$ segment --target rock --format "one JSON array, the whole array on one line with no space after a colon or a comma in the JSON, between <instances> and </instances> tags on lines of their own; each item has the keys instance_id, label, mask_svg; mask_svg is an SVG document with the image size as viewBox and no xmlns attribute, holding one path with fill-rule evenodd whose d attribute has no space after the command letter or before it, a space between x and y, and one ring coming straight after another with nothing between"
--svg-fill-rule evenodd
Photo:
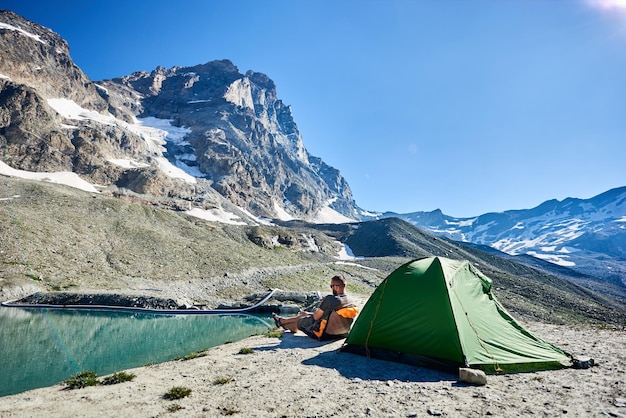
<instances>
[{"instance_id":1,"label":"rock","mask_svg":"<svg viewBox=\"0 0 626 418\"><path fill-rule=\"evenodd\" d=\"M177 304L175 300L166 298L161 298L146 296L138 296L109 293L97 294L88 294L65 292L37 292L21 299L15 302L22 304L35 304L56 305L60 306L67 305L94 305L124 307L135 307L151 309L179 309L183 307Z\"/></svg>"},{"instance_id":2,"label":"rock","mask_svg":"<svg viewBox=\"0 0 626 418\"><path fill-rule=\"evenodd\" d=\"M586 356L574 356L572 359L573 364L573 368L578 369L587 369L592 367L596 364L595 363L594 359Z\"/></svg>"},{"instance_id":3,"label":"rock","mask_svg":"<svg viewBox=\"0 0 626 418\"><path fill-rule=\"evenodd\" d=\"M296 314L300 311L300 307L297 305L282 305L280 308L280 312L283 313Z\"/></svg>"},{"instance_id":4,"label":"rock","mask_svg":"<svg viewBox=\"0 0 626 418\"><path fill-rule=\"evenodd\" d=\"M486 374L481 370L472 369L468 368L459 368L459 380L462 382L475 385L486 385L487 381Z\"/></svg>"}]
</instances>

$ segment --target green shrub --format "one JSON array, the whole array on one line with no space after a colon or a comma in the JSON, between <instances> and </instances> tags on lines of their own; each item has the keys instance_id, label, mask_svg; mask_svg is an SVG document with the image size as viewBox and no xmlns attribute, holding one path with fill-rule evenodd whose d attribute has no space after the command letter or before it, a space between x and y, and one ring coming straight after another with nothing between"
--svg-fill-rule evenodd
<instances>
[{"instance_id":1,"label":"green shrub","mask_svg":"<svg viewBox=\"0 0 626 418\"><path fill-rule=\"evenodd\" d=\"M218 377L214 379L213 384L216 385L221 385L229 383L233 381L233 378L229 377Z\"/></svg>"},{"instance_id":2,"label":"green shrub","mask_svg":"<svg viewBox=\"0 0 626 418\"><path fill-rule=\"evenodd\" d=\"M98 385L100 383L94 371L83 371L68 379L64 382L68 389L75 389Z\"/></svg>"},{"instance_id":3,"label":"green shrub","mask_svg":"<svg viewBox=\"0 0 626 418\"><path fill-rule=\"evenodd\" d=\"M244 347L239 350L238 354L250 354L254 353L254 350L251 348Z\"/></svg>"},{"instance_id":4,"label":"green shrub","mask_svg":"<svg viewBox=\"0 0 626 418\"><path fill-rule=\"evenodd\" d=\"M165 399L173 400L180 399L186 397L190 395L192 391L190 388L175 386L170 389L164 396Z\"/></svg>"},{"instance_id":5,"label":"green shrub","mask_svg":"<svg viewBox=\"0 0 626 418\"><path fill-rule=\"evenodd\" d=\"M112 375L104 378L101 383L104 385L108 385L117 384L122 382L131 381L136 377L134 374L125 372L118 372L120 373L115 373Z\"/></svg>"}]
</instances>

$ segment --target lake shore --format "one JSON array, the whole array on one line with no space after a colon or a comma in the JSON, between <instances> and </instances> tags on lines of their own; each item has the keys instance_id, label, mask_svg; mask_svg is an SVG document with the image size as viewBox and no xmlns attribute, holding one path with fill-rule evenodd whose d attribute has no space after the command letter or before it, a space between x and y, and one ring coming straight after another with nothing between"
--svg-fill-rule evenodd
<instances>
[{"instance_id":1,"label":"lake shore","mask_svg":"<svg viewBox=\"0 0 626 418\"><path fill-rule=\"evenodd\" d=\"M418 367L372 359L338 351L344 341L318 342L300 334L284 333L282 338L255 336L236 342L208 349L205 356L183 361L179 360L127 370L136 375L134 381L70 390L61 384L0 398L0 417L62 417L77 416L100 417L119 416L152 417L176 416L195 417L239 416L252 417L356 417L360 416L403 417L439 416L456 417L492 416L509 417L522 415L584 417L603 416L626 417L626 331L585 326L548 325L536 322L523 322L529 330L571 353L593 357L597 366L583 370L572 369L505 375L489 375L486 386L472 386L459 382L457 375ZM189 397L169 401L163 396L175 385L192 389ZM240 353L245 348L253 350L249 355Z\"/></svg>"}]
</instances>

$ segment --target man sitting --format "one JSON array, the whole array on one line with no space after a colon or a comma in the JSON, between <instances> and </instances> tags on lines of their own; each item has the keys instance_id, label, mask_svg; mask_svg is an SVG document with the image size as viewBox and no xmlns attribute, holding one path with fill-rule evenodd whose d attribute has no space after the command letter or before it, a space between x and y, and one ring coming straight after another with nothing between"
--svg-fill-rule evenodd
<instances>
[{"instance_id":1,"label":"man sitting","mask_svg":"<svg viewBox=\"0 0 626 418\"><path fill-rule=\"evenodd\" d=\"M358 312L351 299L345 294L346 280L343 275L339 274L331 278L330 286L332 290L332 295L328 295L323 298L319 307L313 312L302 312L296 316L286 318L273 313L276 325L294 333L300 330L315 339L337 339L347 337L352 323Z\"/></svg>"}]
</instances>

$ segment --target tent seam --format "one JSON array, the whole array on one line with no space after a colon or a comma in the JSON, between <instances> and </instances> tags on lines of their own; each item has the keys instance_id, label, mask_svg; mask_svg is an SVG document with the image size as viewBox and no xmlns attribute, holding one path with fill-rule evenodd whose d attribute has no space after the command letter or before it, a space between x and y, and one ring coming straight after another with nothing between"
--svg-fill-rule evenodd
<instances>
[{"instance_id":1,"label":"tent seam","mask_svg":"<svg viewBox=\"0 0 626 418\"><path fill-rule=\"evenodd\" d=\"M463 302L456 292L456 289L450 286L450 290L453 292L455 297L463 310L463 312L469 324L480 344L487 354L490 356L494 363L494 371L497 373L502 371L495 356L491 353L485 344L484 340L480 336L471 318L468 314ZM459 337L459 342L463 350L463 345ZM455 276L458 272L461 269L456 269ZM451 303L451 308L454 312L454 309ZM457 335L460 335L457 328ZM465 263L469 266L469 262ZM454 325L456 326L456 320ZM490 293L490 290L487 292Z\"/></svg>"},{"instance_id":2,"label":"tent seam","mask_svg":"<svg viewBox=\"0 0 626 418\"><path fill-rule=\"evenodd\" d=\"M366 356L369 360L370 356L370 353L368 344L371 333L381 305L388 281L389 280L385 280L384 283L375 312L370 323L370 325L367 336L366 337L364 345L366 354Z\"/></svg>"}]
</instances>

